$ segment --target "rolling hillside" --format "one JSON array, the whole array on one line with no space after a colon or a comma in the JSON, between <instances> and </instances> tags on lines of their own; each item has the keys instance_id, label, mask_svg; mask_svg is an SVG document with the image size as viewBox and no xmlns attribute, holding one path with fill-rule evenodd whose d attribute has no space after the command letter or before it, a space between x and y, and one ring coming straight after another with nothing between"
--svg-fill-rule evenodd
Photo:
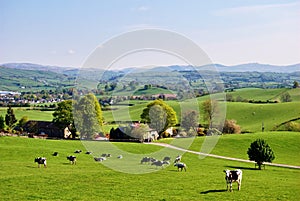
<instances>
[{"instance_id":1,"label":"rolling hillside","mask_svg":"<svg viewBox=\"0 0 300 201\"><path fill-rule=\"evenodd\" d=\"M0 86L0 90L12 90L16 91L33 90L54 89L58 87L66 87L73 86L75 78L71 78L59 73L51 72L53 71L34 70L30 70L16 69L10 68L0 67L0 80L1 84Z\"/></svg>"},{"instance_id":2,"label":"rolling hillside","mask_svg":"<svg viewBox=\"0 0 300 201\"><path fill-rule=\"evenodd\" d=\"M230 92L234 97L241 96L244 98L259 100L276 100L281 93L286 92L290 93L293 101L294 102L270 104L257 104L241 102L227 102L226 119L235 119L241 127L243 132L260 132L263 124L266 131L272 130L275 126L292 119L300 117L300 111L297 109L300 105L300 89L241 89L234 92ZM119 121L139 121L142 111L149 102L140 100L130 101L134 106L128 106L125 101L124 104L108 106L113 110L107 110L103 111L103 115L106 122ZM43 112L35 110L27 110L27 108L16 108L14 109L17 119L19 119L24 116L28 116L31 120L52 120L52 112ZM191 109L195 109L190 99L183 102L173 101L167 102L176 112L180 121L180 107L191 107ZM200 111L201 109L201 103L210 97L208 96L198 97L199 104L198 105ZM0 109L0 115L5 116L7 107ZM205 119L201 118L201 123L205 123Z\"/></svg>"},{"instance_id":3,"label":"rolling hillside","mask_svg":"<svg viewBox=\"0 0 300 201\"><path fill-rule=\"evenodd\" d=\"M0 163L1 169L0 200L7 201L26 200L136 200L231 200L299 200L299 170L278 167L266 166L266 170L256 171L253 164L206 157L202 160L196 154L186 153L182 156L182 161L187 164L187 171L180 172L172 165L157 168L149 164L140 164L141 157L155 155L161 148L153 145L126 143L113 143L119 152L125 152L122 159L117 159L117 154L102 162L95 162L92 155L83 154L89 149L80 141L29 139L14 137L0 137ZM299 164L299 157L295 153L299 152L299 146L295 146L295 141L299 136L293 133L277 133L277 137L267 140L277 156L274 162ZM233 156L245 155L245 150L251 141L263 135L232 135L222 136L219 141L220 146L215 147L215 152ZM243 169L243 179L241 191L237 191L237 185L233 185L234 191L230 193L226 191L223 169ZM129 174L111 169L108 165L114 162L123 168L138 168L152 171L146 174ZM73 153L76 149L80 149L84 152L77 155L77 165L71 165L65 157ZM36 156L46 156L48 168L38 168L34 161ZM199 150L199 146L204 138L198 138L191 148ZM110 148L99 152L94 151L95 157L103 153L111 153ZM169 153L178 154L178 152L165 148L162 153ZM127 160L133 152L137 157L132 160ZM99 147L102 142L89 142ZM238 148L233 149L233 142L238 143ZM59 156L51 156L54 151L58 152Z\"/></svg>"}]
</instances>

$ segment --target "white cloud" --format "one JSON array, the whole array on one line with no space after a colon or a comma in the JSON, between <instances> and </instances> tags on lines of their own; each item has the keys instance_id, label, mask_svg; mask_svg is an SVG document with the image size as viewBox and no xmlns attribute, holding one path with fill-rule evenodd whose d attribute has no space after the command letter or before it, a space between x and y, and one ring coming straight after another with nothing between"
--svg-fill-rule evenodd
<instances>
[{"instance_id":1,"label":"white cloud","mask_svg":"<svg viewBox=\"0 0 300 201\"><path fill-rule=\"evenodd\" d=\"M136 9L139 11L146 11L150 9L149 7L145 6L141 6Z\"/></svg>"},{"instance_id":2,"label":"white cloud","mask_svg":"<svg viewBox=\"0 0 300 201\"><path fill-rule=\"evenodd\" d=\"M73 55L71 54L75 54L75 51L73 49L69 49L71 50L68 50L68 54Z\"/></svg>"},{"instance_id":3,"label":"white cloud","mask_svg":"<svg viewBox=\"0 0 300 201\"><path fill-rule=\"evenodd\" d=\"M137 7L130 9L134 11L145 12L151 9L150 8L150 7L142 5L142 6Z\"/></svg>"}]
</instances>

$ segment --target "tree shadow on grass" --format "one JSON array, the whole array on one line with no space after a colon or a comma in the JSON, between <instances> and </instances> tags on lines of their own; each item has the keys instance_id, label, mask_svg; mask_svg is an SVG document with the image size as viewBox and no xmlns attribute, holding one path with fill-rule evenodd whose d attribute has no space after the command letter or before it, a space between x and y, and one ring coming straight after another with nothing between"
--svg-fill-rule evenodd
<instances>
[{"instance_id":1,"label":"tree shadow on grass","mask_svg":"<svg viewBox=\"0 0 300 201\"><path fill-rule=\"evenodd\" d=\"M234 169L248 170L259 170L256 168L247 167L233 166L224 166L226 167Z\"/></svg>"},{"instance_id":2,"label":"tree shadow on grass","mask_svg":"<svg viewBox=\"0 0 300 201\"><path fill-rule=\"evenodd\" d=\"M219 190L209 190L201 192L199 193L202 194L214 193L227 192L227 190L225 189L221 189Z\"/></svg>"}]
</instances>

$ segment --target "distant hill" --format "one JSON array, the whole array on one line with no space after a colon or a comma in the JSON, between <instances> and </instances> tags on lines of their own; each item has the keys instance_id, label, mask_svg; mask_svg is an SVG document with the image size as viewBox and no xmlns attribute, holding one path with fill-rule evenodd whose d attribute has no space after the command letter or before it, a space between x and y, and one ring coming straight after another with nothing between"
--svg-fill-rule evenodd
<instances>
[{"instance_id":1,"label":"distant hill","mask_svg":"<svg viewBox=\"0 0 300 201\"><path fill-rule=\"evenodd\" d=\"M125 87L131 82L136 82L142 85L144 84L161 85L171 90L177 89L185 91L187 85L192 85L196 89L205 87L199 80L206 76L216 76L222 79L227 88L236 88L255 87L262 88L267 87L272 88L289 87L293 86L293 81L300 81L300 64L284 66L279 66L266 64L252 63L231 66L227 66L219 64L206 65L198 67L178 65L164 66L160 66L149 68L136 68L130 67L113 71L111 70L87 68L79 68L51 66L27 63L8 63L0 65L0 79L1 83L0 90L41 89L54 89L60 87L72 87L76 85L80 88L92 89L100 83L104 89L106 83L118 83L119 87ZM211 69L220 73L220 74L212 72Z\"/></svg>"},{"instance_id":2,"label":"distant hill","mask_svg":"<svg viewBox=\"0 0 300 201\"><path fill-rule=\"evenodd\" d=\"M121 70L117 70L126 73L134 71L140 71L163 72L182 71L205 70L210 70L213 65L213 69L217 69L220 72L269 72L286 73L290 73L300 71L300 63L291 65L275 65L255 63L248 63L244 64L228 66L220 64L205 65L196 67L187 65L182 65L160 66L146 69L140 68L135 68L129 67ZM0 65L7 68L13 68L27 70L32 70L51 71L68 75L76 76L79 72L98 71L102 73L106 70L104 69L84 69L69 67L52 66L35 64L29 63L8 63ZM112 70L108 72L113 72Z\"/></svg>"},{"instance_id":3,"label":"distant hill","mask_svg":"<svg viewBox=\"0 0 300 201\"><path fill-rule=\"evenodd\" d=\"M74 68L70 67L66 67L54 66L44 65L29 63L7 63L0 65L0 66L8 68L18 69L27 70L34 70L47 71L51 71L61 73L68 70L74 70Z\"/></svg>"},{"instance_id":4,"label":"distant hill","mask_svg":"<svg viewBox=\"0 0 300 201\"><path fill-rule=\"evenodd\" d=\"M249 63L247 64L243 64L231 66L227 66L221 65L220 64L216 65L217 69L222 72L269 72L286 73L290 73L298 71L300 71L300 63L298 64L283 66L273 65L265 64L253 63Z\"/></svg>"},{"instance_id":5,"label":"distant hill","mask_svg":"<svg viewBox=\"0 0 300 201\"><path fill-rule=\"evenodd\" d=\"M180 65L162 66L154 67L150 69L145 69L142 71L158 72L165 72L180 71L211 70L216 70L219 72L265 72L286 73L290 73L299 71L300 73L300 63L298 64L289 65L283 66L266 64L254 63L248 63L246 64L242 64L238 65L228 66L220 64L215 64L200 66L196 66L196 67L188 65L184 66L185 65ZM135 69L134 70L135 71L141 71L143 70L139 68ZM133 67L129 69L133 72ZM128 70L124 70L125 73Z\"/></svg>"},{"instance_id":6,"label":"distant hill","mask_svg":"<svg viewBox=\"0 0 300 201\"><path fill-rule=\"evenodd\" d=\"M40 89L38 90L47 89L54 89L58 87L66 87L73 86L74 84L75 77L69 77L63 74L58 73L50 71L34 70L23 69L13 68L9 68L0 66L0 90L27 90L34 89L32 90Z\"/></svg>"}]
</instances>

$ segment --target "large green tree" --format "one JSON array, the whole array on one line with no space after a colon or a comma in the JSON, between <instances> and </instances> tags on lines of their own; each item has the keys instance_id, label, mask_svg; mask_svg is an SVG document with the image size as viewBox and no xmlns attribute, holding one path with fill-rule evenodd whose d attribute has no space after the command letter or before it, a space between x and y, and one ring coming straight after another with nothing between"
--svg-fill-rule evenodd
<instances>
[{"instance_id":1,"label":"large green tree","mask_svg":"<svg viewBox=\"0 0 300 201\"><path fill-rule=\"evenodd\" d=\"M191 129L195 131L196 131L196 127L198 126L199 122L199 113L197 111L191 110L193 111L188 111L183 114L181 122L181 127L182 127L187 131L189 131Z\"/></svg>"},{"instance_id":2,"label":"large green tree","mask_svg":"<svg viewBox=\"0 0 300 201\"><path fill-rule=\"evenodd\" d=\"M70 100L66 100L57 104L57 108L55 110L53 114L53 120L52 120L58 127L63 128L68 127L72 134L72 138L75 138L76 136L76 129L74 125L73 108L74 103L75 105L75 101Z\"/></svg>"},{"instance_id":3,"label":"large green tree","mask_svg":"<svg viewBox=\"0 0 300 201\"><path fill-rule=\"evenodd\" d=\"M257 163L259 169L261 170L261 166L262 166L264 162L272 162L275 158L274 152L272 150L265 140L261 139L257 139L257 140L251 143L249 148L248 149L247 153L249 157L249 160L254 161Z\"/></svg>"},{"instance_id":4,"label":"large green tree","mask_svg":"<svg viewBox=\"0 0 300 201\"><path fill-rule=\"evenodd\" d=\"M219 125L215 125L217 121L215 120L219 114L219 109L218 102L215 100L208 99L202 103L203 113L204 111L204 116L207 121L209 125L209 128L213 128Z\"/></svg>"},{"instance_id":5,"label":"large green tree","mask_svg":"<svg viewBox=\"0 0 300 201\"><path fill-rule=\"evenodd\" d=\"M286 92L282 94L280 98L281 101L284 102L291 102L292 100L291 95L287 92Z\"/></svg>"},{"instance_id":6,"label":"large green tree","mask_svg":"<svg viewBox=\"0 0 300 201\"><path fill-rule=\"evenodd\" d=\"M92 139L94 135L95 134L101 131L101 127L103 124L102 110L98 101L94 94L90 93L81 98L75 106L74 114L74 118L77 131L79 131L82 139Z\"/></svg>"},{"instance_id":7,"label":"large green tree","mask_svg":"<svg viewBox=\"0 0 300 201\"><path fill-rule=\"evenodd\" d=\"M12 129L15 124L17 121L17 120L14 113L13 109L12 109L10 105L7 110L7 113L5 117L5 122L9 129Z\"/></svg>"},{"instance_id":8,"label":"large green tree","mask_svg":"<svg viewBox=\"0 0 300 201\"><path fill-rule=\"evenodd\" d=\"M150 102L147 106L143 111L141 115L141 117L142 121L148 123L151 128L157 130L157 132L161 134L163 132L168 128L176 125L178 121L177 118L176 113L173 108L167 104L162 100L161 99Z\"/></svg>"}]
</instances>

